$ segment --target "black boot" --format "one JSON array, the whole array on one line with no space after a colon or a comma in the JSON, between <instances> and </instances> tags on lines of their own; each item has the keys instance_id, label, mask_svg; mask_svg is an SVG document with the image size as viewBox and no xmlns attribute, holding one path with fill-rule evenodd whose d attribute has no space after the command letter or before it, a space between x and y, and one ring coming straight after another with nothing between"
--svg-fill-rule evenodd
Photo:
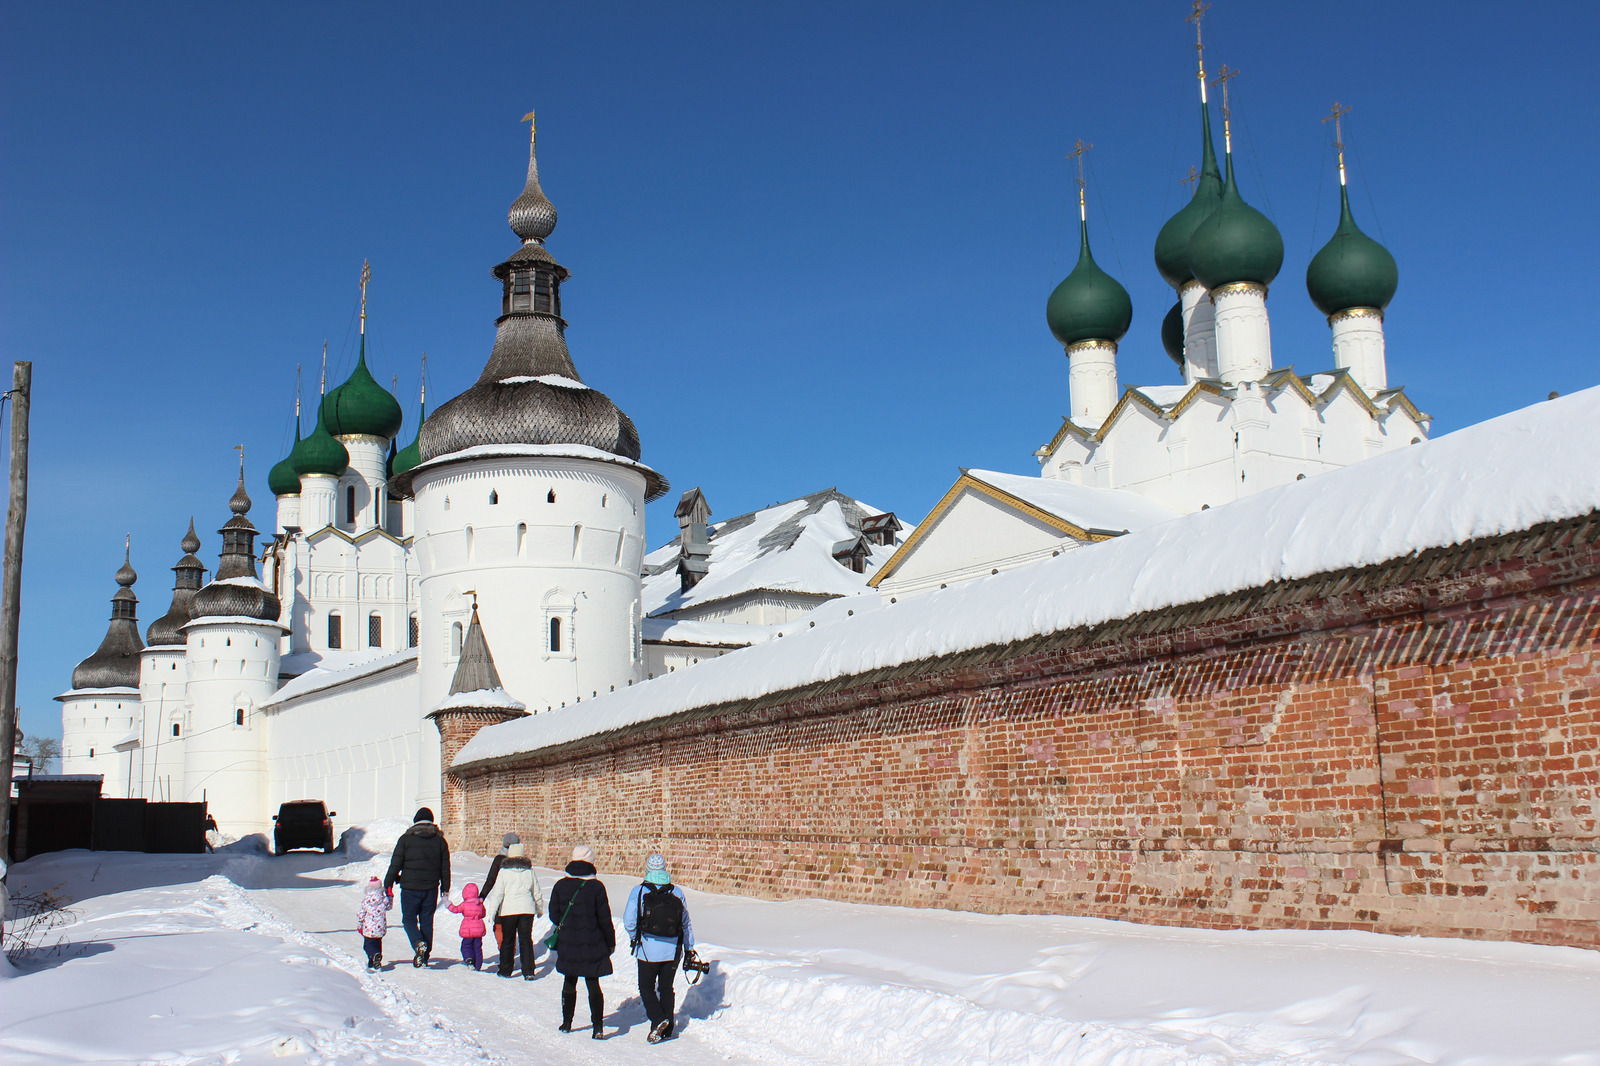
<instances>
[{"instance_id":1,"label":"black boot","mask_svg":"<svg viewBox=\"0 0 1600 1066\"><path fill-rule=\"evenodd\" d=\"M604 1039L603 1030L604 1002L603 994L597 989L589 993L589 1004L593 1031L592 1035L593 1039Z\"/></svg>"},{"instance_id":2,"label":"black boot","mask_svg":"<svg viewBox=\"0 0 1600 1066\"><path fill-rule=\"evenodd\" d=\"M572 1032L572 1021L576 1005L576 989L564 987L562 994L562 1009L563 1019L559 1031L566 1033Z\"/></svg>"}]
</instances>

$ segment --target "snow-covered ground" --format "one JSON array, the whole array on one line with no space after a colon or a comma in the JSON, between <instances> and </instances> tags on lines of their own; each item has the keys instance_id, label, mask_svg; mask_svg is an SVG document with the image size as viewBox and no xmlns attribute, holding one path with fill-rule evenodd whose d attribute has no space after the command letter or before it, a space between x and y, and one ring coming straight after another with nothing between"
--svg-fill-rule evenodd
<instances>
[{"instance_id":1,"label":"snow-covered ground","mask_svg":"<svg viewBox=\"0 0 1600 1066\"><path fill-rule=\"evenodd\" d=\"M456 918L441 910L434 967L413 970L397 920L385 944L402 965L368 975L352 925L361 887L401 827L385 824L353 831L345 853L269 857L242 845L217 855L169 856L74 851L38 857L11 869L12 895L52 893L74 912L0 984L0 1060L10 1065L82 1062L173 1063L690 1063L1008 1064L1323 1063L1600 1064L1600 953L1571 949L1336 932L1208 932L1059 917L990 916L809 901L769 902L691 892L688 899L703 954L717 961L709 978L680 997L680 1035L664 1045L648 1046L630 961L619 954L616 975L606 980L608 1041L559 1034L559 980L541 957L539 981L504 980L457 965ZM488 861L460 852L456 880L481 880ZM616 907L634 877L605 876Z\"/></svg>"}]
</instances>

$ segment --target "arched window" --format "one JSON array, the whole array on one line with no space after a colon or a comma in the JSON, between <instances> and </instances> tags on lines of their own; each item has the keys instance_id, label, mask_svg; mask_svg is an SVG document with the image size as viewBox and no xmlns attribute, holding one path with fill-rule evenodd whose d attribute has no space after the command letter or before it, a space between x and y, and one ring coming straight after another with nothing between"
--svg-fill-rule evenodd
<instances>
[{"instance_id":1,"label":"arched window","mask_svg":"<svg viewBox=\"0 0 1600 1066\"><path fill-rule=\"evenodd\" d=\"M172 731L171 735L174 737L181 737L181 728L179 722L172 722Z\"/></svg>"},{"instance_id":2,"label":"arched window","mask_svg":"<svg viewBox=\"0 0 1600 1066\"><path fill-rule=\"evenodd\" d=\"M497 505L499 502L498 494L496 490L491 490L489 497L489 505Z\"/></svg>"},{"instance_id":3,"label":"arched window","mask_svg":"<svg viewBox=\"0 0 1600 1066\"><path fill-rule=\"evenodd\" d=\"M236 708L236 725L241 726L245 725L245 710L242 708Z\"/></svg>"},{"instance_id":4,"label":"arched window","mask_svg":"<svg viewBox=\"0 0 1600 1066\"><path fill-rule=\"evenodd\" d=\"M462 654L463 628L461 622L454 622L451 627L451 656L458 657Z\"/></svg>"},{"instance_id":5,"label":"arched window","mask_svg":"<svg viewBox=\"0 0 1600 1066\"><path fill-rule=\"evenodd\" d=\"M346 507L346 523L354 526L356 519L356 492L354 486L347 486L345 499Z\"/></svg>"},{"instance_id":6,"label":"arched window","mask_svg":"<svg viewBox=\"0 0 1600 1066\"><path fill-rule=\"evenodd\" d=\"M419 642L419 626L417 614L413 614L409 617L408 636L408 647L417 647Z\"/></svg>"},{"instance_id":7,"label":"arched window","mask_svg":"<svg viewBox=\"0 0 1600 1066\"><path fill-rule=\"evenodd\" d=\"M466 556L469 563L474 560L474 547L475 537L473 527L467 526L464 531L465 535Z\"/></svg>"},{"instance_id":8,"label":"arched window","mask_svg":"<svg viewBox=\"0 0 1600 1066\"><path fill-rule=\"evenodd\" d=\"M337 613L331 613L328 617L328 649L340 649L342 645L342 617Z\"/></svg>"},{"instance_id":9,"label":"arched window","mask_svg":"<svg viewBox=\"0 0 1600 1066\"><path fill-rule=\"evenodd\" d=\"M372 648L382 648L382 622L380 614L374 613L369 615L368 636L368 646Z\"/></svg>"},{"instance_id":10,"label":"arched window","mask_svg":"<svg viewBox=\"0 0 1600 1066\"><path fill-rule=\"evenodd\" d=\"M556 495L552 487L547 494L547 503L554 504L556 501Z\"/></svg>"},{"instance_id":11,"label":"arched window","mask_svg":"<svg viewBox=\"0 0 1600 1066\"><path fill-rule=\"evenodd\" d=\"M558 652L562 651L562 621L560 617L552 617L549 621L549 651Z\"/></svg>"},{"instance_id":12,"label":"arched window","mask_svg":"<svg viewBox=\"0 0 1600 1066\"><path fill-rule=\"evenodd\" d=\"M516 553L519 558L524 558L526 555L526 549L527 527L526 523L519 523L516 532Z\"/></svg>"}]
</instances>

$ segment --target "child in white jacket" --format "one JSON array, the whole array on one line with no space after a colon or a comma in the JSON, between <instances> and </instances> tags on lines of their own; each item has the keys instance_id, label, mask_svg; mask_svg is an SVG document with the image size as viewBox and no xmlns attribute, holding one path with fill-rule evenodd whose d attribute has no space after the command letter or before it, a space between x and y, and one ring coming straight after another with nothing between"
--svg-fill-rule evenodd
<instances>
[{"instance_id":1,"label":"child in white jacket","mask_svg":"<svg viewBox=\"0 0 1600 1066\"><path fill-rule=\"evenodd\" d=\"M368 970L380 970L382 963L382 940L387 930L387 911L393 907L393 899L385 892L382 882L376 877L372 877L368 882L357 916L358 930L363 938L363 947L368 959Z\"/></svg>"},{"instance_id":2,"label":"child in white jacket","mask_svg":"<svg viewBox=\"0 0 1600 1066\"><path fill-rule=\"evenodd\" d=\"M520 949L524 980L533 980L535 967L532 933L534 919L544 914L544 902L538 881L520 843L508 846L507 854L485 904L485 920L499 924L502 935L498 972L501 977L512 977L516 951Z\"/></svg>"}]
</instances>

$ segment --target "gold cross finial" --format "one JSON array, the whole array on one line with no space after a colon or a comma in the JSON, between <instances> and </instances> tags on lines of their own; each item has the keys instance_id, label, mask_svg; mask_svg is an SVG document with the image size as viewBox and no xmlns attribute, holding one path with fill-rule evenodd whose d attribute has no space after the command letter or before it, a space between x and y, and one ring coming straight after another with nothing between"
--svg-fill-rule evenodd
<instances>
[{"instance_id":1,"label":"gold cross finial","mask_svg":"<svg viewBox=\"0 0 1600 1066\"><path fill-rule=\"evenodd\" d=\"M421 359L419 402L425 405L426 371L426 363L427 355L424 350Z\"/></svg>"},{"instance_id":2,"label":"gold cross finial","mask_svg":"<svg viewBox=\"0 0 1600 1066\"><path fill-rule=\"evenodd\" d=\"M1335 123L1335 139L1334 144L1338 153L1339 174L1341 187L1346 185L1346 175L1343 154L1344 144L1342 138L1342 117L1351 111L1352 107L1340 105L1336 100L1331 107L1329 115L1325 116L1321 121L1325 123L1331 120Z\"/></svg>"},{"instance_id":3,"label":"gold cross finial","mask_svg":"<svg viewBox=\"0 0 1600 1066\"><path fill-rule=\"evenodd\" d=\"M322 357L321 374L319 384L319 396L326 395L326 360L328 343L325 339L322 350Z\"/></svg>"},{"instance_id":4,"label":"gold cross finial","mask_svg":"<svg viewBox=\"0 0 1600 1066\"><path fill-rule=\"evenodd\" d=\"M1187 174L1184 178L1180 179L1180 183L1186 185L1190 185L1199 179L1200 174L1192 164Z\"/></svg>"},{"instance_id":5,"label":"gold cross finial","mask_svg":"<svg viewBox=\"0 0 1600 1066\"><path fill-rule=\"evenodd\" d=\"M534 111L530 111L524 115L521 121L530 123L530 145L536 144L536 119Z\"/></svg>"},{"instance_id":6,"label":"gold cross finial","mask_svg":"<svg viewBox=\"0 0 1600 1066\"><path fill-rule=\"evenodd\" d=\"M1211 5L1200 0L1193 0L1191 15L1186 17L1185 21L1194 23L1196 30L1196 45L1199 71L1198 76L1201 83L1202 102L1205 102L1205 74L1203 56L1202 21L1205 14Z\"/></svg>"},{"instance_id":7,"label":"gold cross finial","mask_svg":"<svg viewBox=\"0 0 1600 1066\"><path fill-rule=\"evenodd\" d=\"M369 261L364 259L363 266L360 277L361 301L360 319L361 333L364 336L365 328L367 292L367 288L371 275Z\"/></svg>"},{"instance_id":8,"label":"gold cross finial","mask_svg":"<svg viewBox=\"0 0 1600 1066\"><path fill-rule=\"evenodd\" d=\"M297 436L299 428L301 412L301 365L297 363L296 372L296 396L295 407L297 423Z\"/></svg>"},{"instance_id":9,"label":"gold cross finial","mask_svg":"<svg viewBox=\"0 0 1600 1066\"><path fill-rule=\"evenodd\" d=\"M1225 141L1225 151L1231 154L1231 131L1230 126L1231 112L1228 101L1228 82L1240 73L1236 68L1231 70L1224 63L1220 68L1218 77L1209 83L1213 87L1221 84L1224 96L1222 108L1222 112L1224 119Z\"/></svg>"},{"instance_id":10,"label":"gold cross finial","mask_svg":"<svg viewBox=\"0 0 1600 1066\"><path fill-rule=\"evenodd\" d=\"M1079 188L1080 212L1080 221L1086 221L1085 192L1086 184L1083 177L1084 154L1095 146L1087 144L1080 139L1076 139L1073 151L1065 157L1069 160L1077 160L1078 175L1076 181Z\"/></svg>"},{"instance_id":11,"label":"gold cross finial","mask_svg":"<svg viewBox=\"0 0 1600 1066\"><path fill-rule=\"evenodd\" d=\"M235 450L239 452L240 470L240 476L242 481L244 474L244 446L242 444L233 446Z\"/></svg>"}]
</instances>

